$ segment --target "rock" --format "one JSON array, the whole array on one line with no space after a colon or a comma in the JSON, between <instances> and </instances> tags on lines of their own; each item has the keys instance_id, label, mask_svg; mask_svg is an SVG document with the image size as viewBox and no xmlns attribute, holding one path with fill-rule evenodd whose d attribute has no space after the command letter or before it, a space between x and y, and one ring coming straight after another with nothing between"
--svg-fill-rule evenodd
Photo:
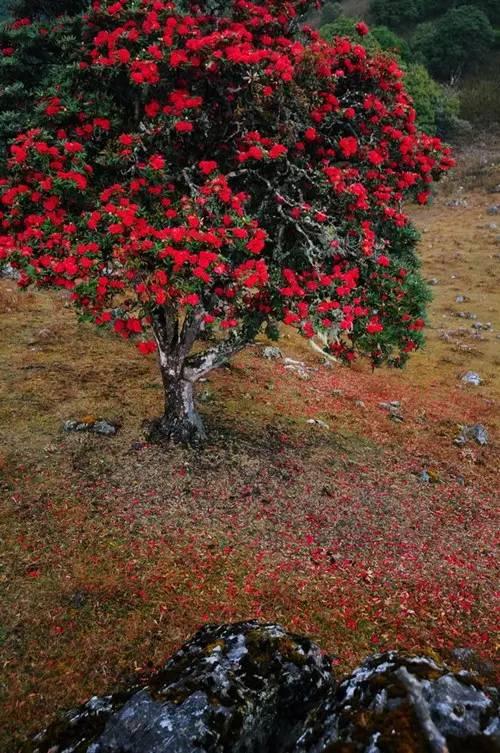
<instances>
[{"instance_id":1,"label":"rock","mask_svg":"<svg viewBox=\"0 0 500 753\"><path fill-rule=\"evenodd\" d=\"M419 479L423 482L428 483L432 483L436 484L441 482L441 478L439 473L435 468L428 469L430 470L424 469L419 475Z\"/></svg>"},{"instance_id":2,"label":"rock","mask_svg":"<svg viewBox=\"0 0 500 753\"><path fill-rule=\"evenodd\" d=\"M454 443L458 446L462 446L468 443L468 441L473 440L479 445L484 446L488 444L489 437L487 429L481 424L474 424L476 425L464 426L459 435L455 438Z\"/></svg>"},{"instance_id":3,"label":"rock","mask_svg":"<svg viewBox=\"0 0 500 753\"><path fill-rule=\"evenodd\" d=\"M262 351L262 356L267 359L278 359L283 358L282 352L278 347L272 346L266 346Z\"/></svg>"},{"instance_id":4,"label":"rock","mask_svg":"<svg viewBox=\"0 0 500 753\"><path fill-rule=\"evenodd\" d=\"M103 753L277 753L291 748L302 732L307 714L335 685L328 660L317 646L308 639L290 634L278 625L264 625L252 621L236 624L204 627L168 661L147 683L113 695L93 698L78 709L70 712L36 738L27 751L42 753L54 752Z\"/></svg>"},{"instance_id":5,"label":"rock","mask_svg":"<svg viewBox=\"0 0 500 753\"><path fill-rule=\"evenodd\" d=\"M464 199L458 198L456 199L452 199L447 202L447 206L451 208L467 208L468 206L468 202Z\"/></svg>"},{"instance_id":6,"label":"rock","mask_svg":"<svg viewBox=\"0 0 500 753\"><path fill-rule=\"evenodd\" d=\"M0 276L7 279L18 280L20 276L20 274L18 270L14 268L11 264L7 264L0 267Z\"/></svg>"},{"instance_id":7,"label":"rock","mask_svg":"<svg viewBox=\"0 0 500 753\"><path fill-rule=\"evenodd\" d=\"M459 656L452 657L457 671L428 657L392 652L372 656L338 685L329 660L311 640L288 633L278 625L253 622L204 627L146 682L112 695L91 698L85 705L64 715L23 747L24 753L402 753L432 751L455 753L494 753L500 743L498 692L481 681L475 672L464 669Z\"/></svg>"},{"instance_id":8,"label":"rock","mask_svg":"<svg viewBox=\"0 0 500 753\"><path fill-rule=\"evenodd\" d=\"M388 402L382 402L378 404L380 408L391 412L393 411L397 411L401 406L401 405L400 401L392 401Z\"/></svg>"},{"instance_id":9,"label":"rock","mask_svg":"<svg viewBox=\"0 0 500 753\"><path fill-rule=\"evenodd\" d=\"M491 216L500 214L500 205L496 204L495 205L491 205L487 210L487 214Z\"/></svg>"},{"instance_id":10,"label":"rock","mask_svg":"<svg viewBox=\"0 0 500 753\"><path fill-rule=\"evenodd\" d=\"M461 381L465 384L474 385L472 386L477 386L481 385L482 381L481 377L477 373L472 371L468 371L462 376Z\"/></svg>"},{"instance_id":11,"label":"rock","mask_svg":"<svg viewBox=\"0 0 500 753\"><path fill-rule=\"evenodd\" d=\"M423 751L438 753L492 753L500 748L500 729L497 691L484 687L475 676L466 672L455 673L426 656L412 656L391 652L369 658L336 689L331 691L329 699L309 715L305 730L293 753L401 753Z\"/></svg>"},{"instance_id":12,"label":"rock","mask_svg":"<svg viewBox=\"0 0 500 753\"><path fill-rule=\"evenodd\" d=\"M427 283L432 286L435 286L439 284L439 279L434 277L427 280Z\"/></svg>"},{"instance_id":13,"label":"rock","mask_svg":"<svg viewBox=\"0 0 500 753\"><path fill-rule=\"evenodd\" d=\"M320 419L308 419L306 423L312 425L317 425L321 427L322 428L329 430L331 428L330 427L327 423Z\"/></svg>"},{"instance_id":14,"label":"rock","mask_svg":"<svg viewBox=\"0 0 500 753\"><path fill-rule=\"evenodd\" d=\"M63 424L63 430L67 432L90 432L106 436L112 436L116 434L119 427L118 423L109 421L101 418L97 419L91 416L87 416L79 420L75 419L66 420Z\"/></svg>"},{"instance_id":15,"label":"rock","mask_svg":"<svg viewBox=\"0 0 500 753\"><path fill-rule=\"evenodd\" d=\"M306 380L310 379L311 373L315 370L306 366L304 363L287 357L288 358L284 358L285 369L297 373L300 378Z\"/></svg>"},{"instance_id":16,"label":"rock","mask_svg":"<svg viewBox=\"0 0 500 753\"><path fill-rule=\"evenodd\" d=\"M456 312L455 315L456 317L471 320L473 320L477 319L477 315L473 313L469 312L459 311L461 312Z\"/></svg>"}]
</instances>

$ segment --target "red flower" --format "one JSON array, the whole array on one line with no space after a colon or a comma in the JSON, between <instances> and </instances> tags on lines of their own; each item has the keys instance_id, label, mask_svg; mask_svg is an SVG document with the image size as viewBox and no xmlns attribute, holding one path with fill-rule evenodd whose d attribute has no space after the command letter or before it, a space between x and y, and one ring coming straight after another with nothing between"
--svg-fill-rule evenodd
<instances>
[{"instance_id":1,"label":"red flower","mask_svg":"<svg viewBox=\"0 0 500 753\"><path fill-rule=\"evenodd\" d=\"M203 174L207 175L214 171L218 169L218 163L215 161L200 161L198 164L199 169Z\"/></svg>"},{"instance_id":2,"label":"red flower","mask_svg":"<svg viewBox=\"0 0 500 753\"><path fill-rule=\"evenodd\" d=\"M358 140L354 137L344 137L339 140L339 147L344 157L348 158L355 155L358 150Z\"/></svg>"},{"instance_id":3,"label":"red flower","mask_svg":"<svg viewBox=\"0 0 500 753\"><path fill-rule=\"evenodd\" d=\"M192 132L193 130L193 124L189 121L178 121L175 125L175 129L177 132L184 133Z\"/></svg>"},{"instance_id":4,"label":"red flower","mask_svg":"<svg viewBox=\"0 0 500 753\"><path fill-rule=\"evenodd\" d=\"M362 36L366 36L369 32L369 28L365 22L360 22L356 24L356 29L359 35Z\"/></svg>"}]
</instances>

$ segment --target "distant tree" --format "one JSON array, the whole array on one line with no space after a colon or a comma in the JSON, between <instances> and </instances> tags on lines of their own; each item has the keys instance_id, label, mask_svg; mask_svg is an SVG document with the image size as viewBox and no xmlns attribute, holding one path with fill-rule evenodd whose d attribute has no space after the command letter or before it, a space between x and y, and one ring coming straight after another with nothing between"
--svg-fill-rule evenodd
<instances>
[{"instance_id":1,"label":"distant tree","mask_svg":"<svg viewBox=\"0 0 500 753\"><path fill-rule=\"evenodd\" d=\"M421 19L422 15L422 4L423 0L372 0L370 11L376 23L385 25L392 29L401 29L413 25Z\"/></svg>"},{"instance_id":2,"label":"distant tree","mask_svg":"<svg viewBox=\"0 0 500 753\"><path fill-rule=\"evenodd\" d=\"M412 39L412 48L427 66L432 74L443 81L472 69L487 59L495 42L494 30L484 12L472 5L466 5L449 10L434 22L427 22L418 26Z\"/></svg>"},{"instance_id":3,"label":"distant tree","mask_svg":"<svg viewBox=\"0 0 500 753\"><path fill-rule=\"evenodd\" d=\"M334 22L342 13L342 5L338 2L328 2L322 7L320 19L321 26Z\"/></svg>"}]
</instances>

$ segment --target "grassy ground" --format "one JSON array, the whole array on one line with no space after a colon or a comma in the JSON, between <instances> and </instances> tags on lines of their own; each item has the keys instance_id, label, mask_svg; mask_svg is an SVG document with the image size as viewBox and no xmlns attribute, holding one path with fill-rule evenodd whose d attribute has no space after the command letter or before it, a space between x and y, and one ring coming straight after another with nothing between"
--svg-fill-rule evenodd
<instances>
[{"instance_id":1,"label":"grassy ground","mask_svg":"<svg viewBox=\"0 0 500 753\"><path fill-rule=\"evenodd\" d=\"M280 344L285 354L305 360L312 371L308 380L261 356L261 344L250 349L200 387L203 411L213 440L202 452L173 448L162 450L144 443L140 422L160 411L160 384L154 361L142 358L123 342L76 323L62 296L19 292L11 281L0 281L0 494L0 750L13 751L24 734L43 725L58 708L78 703L91 694L108 691L159 663L203 622L259 617L314 636L344 671L366 654L389 646L445 653L452 646L471 646L488 659L494 655L494 555L499 383L497 373L500 324L494 298L500 250L487 206L500 199L484 190L500 178L493 165L480 168L482 189L467 187L479 178L464 160L461 193L456 180L443 188L432 208L415 210L415 219L423 231L422 250L427 278L436 278L428 350L416 356L405 372L320 367L320 359L292 335ZM90 414L122 420L122 428L115 438L63 434L62 420ZM452 443L462 423L484 422L491 434L488 447ZM477 370L485 382L478 388L465 388L459 378L465 370ZM398 399L404 421L396 423L378 403ZM473 330L473 321L455 316L461 311L474 313L494 330ZM465 196L468 207L448 208L449 199ZM431 476L430 484L418 478L424 468ZM306 422L320 418L330 429ZM456 304L456 295L467 295L467 302Z\"/></svg>"}]
</instances>

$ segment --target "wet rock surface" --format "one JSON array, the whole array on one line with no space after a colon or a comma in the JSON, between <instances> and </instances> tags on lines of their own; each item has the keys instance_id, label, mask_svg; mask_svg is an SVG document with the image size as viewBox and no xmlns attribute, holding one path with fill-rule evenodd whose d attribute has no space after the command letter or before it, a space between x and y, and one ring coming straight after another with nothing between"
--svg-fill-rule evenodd
<instances>
[{"instance_id":1,"label":"wet rock surface","mask_svg":"<svg viewBox=\"0 0 500 753\"><path fill-rule=\"evenodd\" d=\"M443 753L487 752L500 751L500 727L497 690L483 685L476 674L459 667L449 668L427 657L410 656L393 652L369 658L339 685L331 672L331 662L310 639L290 634L278 625L253 622L204 627L144 684L106 697L94 697L79 709L69 712L24 747L25 753L248 753L424 753L428 751Z\"/></svg>"}]
</instances>

